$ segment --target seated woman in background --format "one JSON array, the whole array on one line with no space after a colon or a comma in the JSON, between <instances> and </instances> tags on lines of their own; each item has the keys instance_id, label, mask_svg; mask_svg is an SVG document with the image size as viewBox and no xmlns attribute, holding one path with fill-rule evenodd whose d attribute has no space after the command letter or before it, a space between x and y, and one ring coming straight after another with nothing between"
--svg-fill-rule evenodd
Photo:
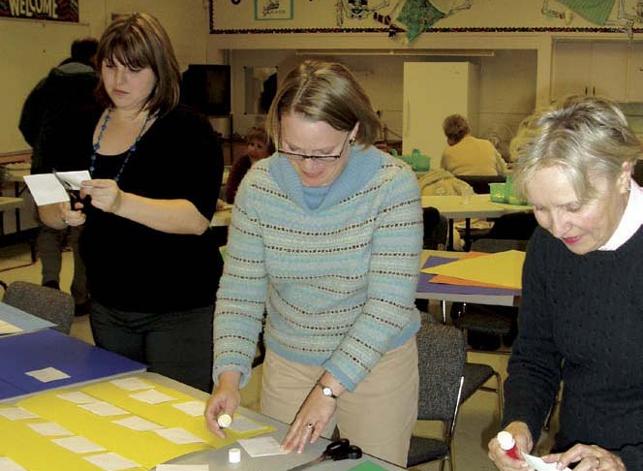
<instances>
[{"instance_id":1,"label":"seated woman in background","mask_svg":"<svg viewBox=\"0 0 643 471\"><path fill-rule=\"evenodd\" d=\"M553 453L542 458L548 462L557 462L560 469L577 462L576 470L637 471L643 469L643 273L641 267L643 248L643 192L630 175L641 153L641 145L617 106L606 100L590 97L570 97L559 107L540 112L527 119L517 138L518 159L514 173L514 183L528 198L540 227L531 238L523 273L523 297L520 310L518 334L508 366L503 424L522 452L531 452L562 381L564 385L560 413L560 426ZM489 456L502 471L526 469L527 463L507 456L494 438L489 445Z\"/></svg>"},{"instance_id":2,"label":"seated woman in background","mask_svg":"<svg viewBox=\"0 0 643 471\"><path fill-rule=\"evenodd\" d=\"M252 127L248 132L246 136L247 148L247 153L235 161L230 171L226 184L226 203L234 203L234 199L241 181L246 174L250 167L260 160L273 154L275 150L273 143L264 128L256 127Z\"/></svg>"},{"instance_id":3,"label":"seated woman in background","mask_svg":"<svg viewBox=\"0 0 643 471\"><path fill-rule=\"evenodd\" d=\"M473 137L470 133L470 127L465 117L455 114L447 117L443 123L443 129L446 136L448 145L443 152L441 166L456 176L464 175L471 176L490 176L505 175L507 170L505 161L490 141Z\"/></svg>"},{"instance_id":4,"label":"seated woman in background","mask_svg":"<svg viewBox=\"0 0 643 471\"><path fill-rule=\"evenodd\" d=\"M417 178L405 163L372 147L380 125L368 97L349 71L341 64L307 61L286 76L269 111L267 127L279 151L254 165L241 183L232 214L226 263L218 293L214 324L215 345L214 378L216 386L205 410L206 420L213 433L224 436L216 421L219 413L233 414L240 402L239 388L247 383L266 306L265 336L267 348L262 374L261 412L291 425L283 443L284 449L301 451L322 434L330 437L337 421L340 433L367 452L405 467L411 434L417 417L418 374L415 336L421 321L414 303L422 241L422 216Z\"/></svg>"}]
</instances>

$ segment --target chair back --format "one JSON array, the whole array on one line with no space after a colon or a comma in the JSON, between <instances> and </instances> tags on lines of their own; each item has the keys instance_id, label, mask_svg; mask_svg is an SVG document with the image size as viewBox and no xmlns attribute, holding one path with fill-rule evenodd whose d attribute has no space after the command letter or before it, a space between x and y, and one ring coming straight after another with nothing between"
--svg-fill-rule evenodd
<instances>
[{"instance_id":1,"label":"chair back","mask_svg":"<svg viewBox=\"0 0 643 471\"><path fill-rule=\"evenodd\" d=\"M471 250L476 252L495 253L511 250L516 250L525 251L527 247L528 241L526 240L502 239L483 238L475 240L472 244Z\"/></svg>"},{"instance_id":2,"label":"chair back","mask_svg":"<svg viewBox=\"0 0 643 471\"><path fill-rule=\"evenodd\" d=\"M506 181L506 177L500 175L496 176L462 175L457 175L457 177L470 185L473 189L474 193L479 194L490 194L490 183L500 183Z\"/></svg>"},{"instance_id":3,"label":"chair back","mask_svg":"<svg viewBox=\"0 0 643 471\"><path fill-rule=\"evenodd\" d=\"M423 323L417 335L419 374L419 387L418 420L441 420L454 425L462 385L463 371L466 357L464 337L462 331L451 326L437 323Z\"/></svg>"},{"instance_id":4,"label":"chair back","mask_svg":"<svg viewBox=\"0 0 643 471\"><path fill-rule=\"evenodd\" d=\"M67 334L70 332L74 316L74 311L75 305L73 297L69 294L55 289L23 281L15 281L8 285L6 289L3 301L7 304L22 310L28 313L56 324L55 330Z\"/></svg>"}]
</instances>

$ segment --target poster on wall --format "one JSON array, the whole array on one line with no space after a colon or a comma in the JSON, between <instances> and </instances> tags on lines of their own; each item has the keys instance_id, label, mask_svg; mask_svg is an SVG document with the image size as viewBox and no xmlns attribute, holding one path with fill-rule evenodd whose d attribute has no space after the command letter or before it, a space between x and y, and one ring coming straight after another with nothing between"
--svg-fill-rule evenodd
<instances>
[{"instance_id":1,"label":"poster on wall","mask_svg":"<svg viewBox=\"0 0 643 471\"><path fill-rule=\"evenodd\" d=\"M255 20L291 20L293 17L293 0L255 0Z\"/></svg>"},{"instance_id":2,"label":"poster on wall","mask_svg":"<svg viewBox=\"0 0 643 471\"><path fill-rule=\"evenodd\" d=\"M27 19L57 21L68 22L79 22L79 0L0 0L0 17L6 17Z\"/></svg>"}]
</instances>

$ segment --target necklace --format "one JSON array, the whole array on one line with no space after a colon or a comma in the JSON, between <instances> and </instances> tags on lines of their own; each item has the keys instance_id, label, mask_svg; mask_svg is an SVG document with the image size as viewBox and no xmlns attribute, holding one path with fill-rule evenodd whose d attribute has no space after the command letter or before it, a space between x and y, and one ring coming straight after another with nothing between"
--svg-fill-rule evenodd
<instances>
[{"instance_id":1,"label":"necklace","mask_svg":"<svg viewBox=\"0 0 643 471\"><path fill-rule=\"evenodd\" d=\"M90 159L89 173L93 177L95 169L96 159L98 151L99 151L103 135L111 118L112 108L108 108L102 123L100 127L96 143L93 146L93 152ZM128 149L124 159L118 171L114 177L114 181L118 183L122 173L129 159L136 151L138 143L141 137L152 117L149 113L146 117L142 127L137 136L133 144Z\"/></svg>"}]
</instances>

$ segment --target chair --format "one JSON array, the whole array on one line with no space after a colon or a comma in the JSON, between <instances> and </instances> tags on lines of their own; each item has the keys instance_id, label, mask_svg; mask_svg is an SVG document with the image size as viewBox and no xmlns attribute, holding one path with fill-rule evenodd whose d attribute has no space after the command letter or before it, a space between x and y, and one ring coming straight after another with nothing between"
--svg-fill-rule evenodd
<instances>
[{"instance_id":1,"label":"chair","mask_svg":"<svg viewBox=\"0 0 643 471\"><path fill-rule=\"evenodd\" d=\"M476 176L468 175L457 175L457 178L464 181L470 185L473 189L476 194L490 194L490 183L499 183L507 181L505 176L486 176L474 175Z\"/></svg>"},{"instance_id":2,"label":"chair","mask_svg":"<svg viewBox=\"0 0 643 471\"><path fill-rule=\"evenodd\" d=\"M27 282L21 281L15 281L8 285L5 291L3 302L31 314L56 324L55 330L69 335L74 315L75 306L73 297L71 295L58 290Z\"/></svg>"},{"instance_id":3,"label":"chair","mask_svg":"<svg viewBox=\"0 0 643 471\"><path fill-rule=\"evenodd\" d=\"M450 326L436 323L424 322L417 335L419 374L418 420L439 421L443 423L444 433L442 438L432 438L412 436L407 461L407 468L432 461L440 460L440 470L444 470L444 464L448 459L450 471L454 471L453 438L464 380L463 375L465 359L464 337L461 331Z\"/></svg>"}]
</instances>

